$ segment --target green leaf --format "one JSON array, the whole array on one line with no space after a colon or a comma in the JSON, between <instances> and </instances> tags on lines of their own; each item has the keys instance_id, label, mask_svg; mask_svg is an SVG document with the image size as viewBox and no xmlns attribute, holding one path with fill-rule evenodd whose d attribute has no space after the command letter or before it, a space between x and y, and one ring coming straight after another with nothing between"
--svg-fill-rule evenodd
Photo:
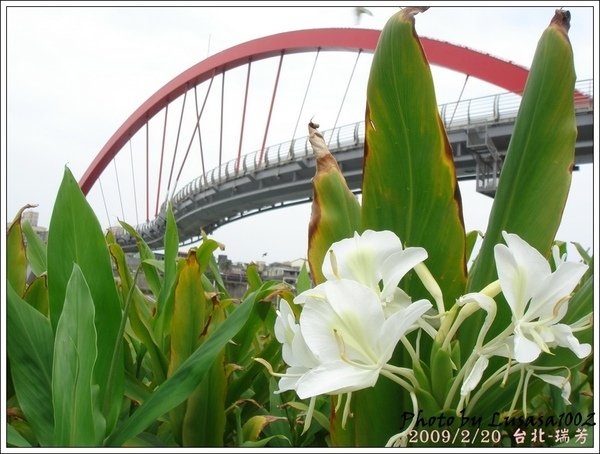
<instances>
[{"instance_id":1,"label":"green leaf","mask_svg":"<svg viewBox=\"0 0 600 454\"><path fill-rule=\"evenodd\" d=\"M302 267L298 276L296 283L296 290L297 294L303 293L304 291L308 290L312 287L311 282L310 276L308 272L308 269L305 262Z\"/></svg>"},{"instance_id":2,"label":"green leaf","mask_svg":"<svg viewBox=\"0 0 600 454\"><path fill-rule=\"evenodd\" d=\"M40 446L53 446L54 419L52 404L52 347L54 343L54 338L49 320L22 299L8 282L7 289L7 316L6 320L7 336L7 351L10 362L10 370L15 390L20 407L32 428Z\"/></svg>"},{"instance_id":3,"label":"green leaf","mask_svg":"<svg viewBox=\"0 0 600 454\"><path fill-rule=\"evenodd\" d=\"M451 305L464 291L466 280L465 236L460 196L451 149L439 115L430 68L414 28L415 8L404 8L387 22L380 36L371 67L367 91L367 103L361 229L390 230L396 233L406 247L416 246L425 248L429 255L425 263L440 286L447 306ZM374 388L362 390L353 394L352 409L355 417L349 420L345 432L341 427L340 418L336 413L331 434L332 442L337 446L383 446L393 434L398 433L403 411L412 407L408 395L396 384L381 378ZM414 300L431 297L415 274L411 272L403 280L402 287ZM400 351L392 361L401 366L408 359L400 357Z\"/></svg>"},{"instance_id":4,"label":"green leaf","mask_svg":"<svg viewBox=\"0 0 600 454\"><path fill-rule=\"evenodd\" d=\"M6 270L7 276L7 280L19 296L23 295L26 287L27 261L26 253L21 224L21 216L23 211L31 206L27 205L18 212L10 226L7 233L6 248L6 261L7 265Z\"/></svg>"},{"instance_id":5,"label":"green leaf","mask_svg":"<svg viewBox=\"0 0 600 454\"><path fill-rule=\"evenodd\" d=\"M315 410L313 413L313 420L321 426L322 428L327 429L329 428L329 423L328 419L324 414L320 412ZM306 414L308 411L309 406L302 402L293 401L291 402L287 402L285 405L303 412Z\"/></svg>"},{"instance_id":6,"label":"green leaf","mask_svg":"<svg viewBox=\"0 0 600 454\"><path fill-rule=\"evenodd\" d=\"M460 193L456 177L452 151L439 115L430 68L414 27L414 16L419 8L404 8L390 18L381 33L373 59L368 83L362 209L362 229L391 230L397 234L405 246L423 247L429 255L425 263L440 286L448 309L464 291L466 280L465 236ZM401 286L414 299L431 298L414 273L409 273Z\"/></svg>"},{"instance_id":7,"label":"green leaf","mask_svg":"<svg viewBox=\"0 0 600 454\"><path fill-rule=\"evenodd\" d=\"M291 447L291 442L285 436L281 435L274 435L257 441L246 441L242 443L241 447L248 448L258 448L266 446L268 443L275 439L277 439L286 440Z\"/></svg>"},{"instance_id":8,"label":"green leaf","mask_svg":"<svg viewBox=\"0 0 600 454\"><path fill-rule=\"evenodd\" d=\"M188 399L183 424L182 438L184 446L200 446L223 447L226 424L225 406L226 388L227 383L224 364L224 354L222 350L201 382Z\"/></svg>"},{"instance_id":9,"label":"green leaf","mask_svg":"<svg viewBox=\"0 0 600 454\"><path fill-rule=\"evenodd\" d=\"M7 444L9 447L14 446L12 447L25 448L31 448L31 445L12 425L8 424L6 426Z\"/></svg>"},{"instance_id":10,"label":"green leaf","mask_svg":"<svg viewBox=\"0 0 600 454\"><path fill-rule=\"evenodd\" d=\"M45 316L48 317L48 298L47 275L41 275L33 280L27 289L23 297L23 299Z\"/></svg>"},{"instance_id":11,"label":"green leaf","mask_svg":"<svg viewBox=\"0 0 600 454\"><path fill-rule=\"evenodd\" d=\"M258 274L257 264L252 263L247 266L246 272L249 288L250 291L254 291L258 289L263 283L259 273Z\"/></svg>"},{"instance_id":12,"label":"green leaf","mask_svg":"<svg viewBox=\"0 0 600 454\"><path fill-rule=\"evenodd\" d=\"M343 239L352 237L356 231L360 231L360 206L358 200L350 190L336 160L330 152L321 134L317 129L318 125L309 123L309 139L316 157L316 174L312 181L313 187L313 198L309 228L308 259L312 278L316 285L326 280L322 273L322 265L328 250L332 244Z\"/></svg>"},{"instance_id":13,"label":"green leaf","mask_svg":"<svg viewBox=\"0 0 600 454\"><path fill-rule=\"evenodd\" d=\"M161 284L161 280L156 268L150 265L147 261L156 259L155 258L154 254L138 232L131 226L123 221L119 221L121 225L129 234L135 238L140 256L140 258L147 283L154 296L156 297L160 294Z\"/></svg>"},{"instance_id":14,"label":"green leaf","mask_svg":"<svg viewBox=\"0 0 600 454\"><path fill-rule=\"evenodd\" d=\"M162 350L166 351L168 347L168 339L169 330L173 308L174 287L177 275L177 259L179 248L179 240L177 228L172 209L171 203L168 203L166 226L164 241L165 245L164 256L164 277L163 286L161 287L157 303L156 324L156 333Z\"/></svg>"},{"instance_id":15,"label":"green leaf","mask_svg":"<svg viewBox=\"0 0 600 454\"><path fill-rule=\"evenodd\" d=\"M445 400L450 389L452 382L453 374L452 359L449 352L441 348L441 345L434 341L430 360L431 376L431 386L432 392L439 405L439 410L443 410Z\"/></svg>"},{"instance_id":16,"label":"green leaf","mask_svg":"<svg viewBox=\"0 0 600 454\"><path fill-rule=\"evenodd\" d=\"M35 233L30 223L26 221L22 226L23 232L27 241L26 253L29 264L33 272L37 276L39 276L47 271L47 255L46 246L38 234Z\"/></svg>"},{"instance_id":17,"label":"green leaf","mask_svg":"<svg viewBox=\"0 0 600 454\"><path fill-rule=\"evenodd\" d=\"M153 374L152 378L155 383L160 384L166 379L167 365L167 361L154 338L151 326L150 316L146 307L146 302L144 296L137 286L136 287L132 296L133 300L130 306L128 315L131 328L147 350L150 357L150 366ZM122 249L116 242L109 245L110 252L114 260L120 278L123 295L123 299L127 298L134 283Z\"/></svg>"},{"instance_id":18,"label":"green leaf","mask_svg":"<svg viewBox=\"0 0 600 454\"><path fill-rule=\"evenodd\" d=\"M574 106L574 84L576 79L571 47L563 21L566 11L557 10L556 16L539 40L527 81L499 182L485 235L478 258L474 264L469 277L468 291L478 291L497 278L494 256L494 246L503 242L502 231L516 234L547 257L561 221L571 181L577 131ZM466 353L475 342L477 331L472 327L481 322L481 316L477 314L461 330L461 343ZM489 335L497 334L509 321L511 316L507 305L499 305L499 311Z\"/></svg>"},{"instance_id":19,"label":"green leaf","mask_svg":"<svg viewBox=\"0 0 600 454\"><path fill-rule=\"evenodd\" d=\"M475 230L471 231L466 234L466 254L467 260L470 260L474 248L478 238L480 237L483 238L483 233L479 231Z\"/></svg>"},{"instance_id":20,"label":"green leaf","mask_svg":"<svg viewBox=\"0 0 600 454\"><path fill-rule=\"evenodd\" d=\"M189 357L196 348L206 325L208 317L207 310L207 304L202 285L202 272L206 267L207 257L202 267L198 261L197 254L202 248L207 251L209 243L203 243L198 251L191 249L182 267L175 285L173 309L170 331L171 335L170 354L170 360L168 370L168 376L172 376L177 370ZM171 411L171 419L176 440L181 443L182 426L186 408L184 404ZM217 244L213 241L215 249Z\"/></svg>"},{"instance_id":21,"label":"green leaf","mask_svg":"<svg viewBox=\"0 0 600 454\"><path fill-rule=\"evenodd\" d=\"M72 273L74 263L78 265L88 285L95 308L95 316L94 321L97 334L98 354L94 371L94 383L99 386L99 398L103 405L108 431L115 425L120 411L123 393L123 361L117 359L113 391L108 393L107 386L110 367L116 343L122 341L118 336L122 314L120 301L115 284L107 245L99 223L69 169L65 168L64 176L55 203L49 229L47 253L48 263L49 314L54 331L62 312L67 284Z\"/></svg>"},{"instance_id":22,"label":"green leaf","mask_svg":"<svg viewBox=\"0 0 600 454\"><path fill-rule=\"evenodd\" d=\"M96 329L94 325L94 305L90 291L80 268L75 264L67 286L64 306L57 326L54 347L52 386L55 425L54 442L57 446L98 446L103 438L105 427L104 419L100 414L92 377L97 354L96 340Z\"/></svg>"},{"instance_id":23,"label":"green leaf","mask_svg":"<svg viewBox=\"0 0 600 454\"><path fill-rule=\"evenodd\" d=\"M271 423L277 421L284 420L287 418L273 416L269 415L257 415L252 417L245 422L243 426L243 437L244 441L257 441L259 436L267 425Z\"/></svg>"},{"instance_id":24,"label":"green leaf","mask_svg":"<svg viewBox=\"0 0 600 454\"><path fill-rule=\"evenodd\" d=\"M193 391L209 370L221 350L244 325L254 306L255 301L262 298L265 292L271 292L270 288L265 285L261 291L251 294L216 330L178 369L171 377L167 379L129 419L122 426L117 428L107 440L107 445L118 446L140 433L154 421L185 400Z\"/></svg>"}]
</instances>

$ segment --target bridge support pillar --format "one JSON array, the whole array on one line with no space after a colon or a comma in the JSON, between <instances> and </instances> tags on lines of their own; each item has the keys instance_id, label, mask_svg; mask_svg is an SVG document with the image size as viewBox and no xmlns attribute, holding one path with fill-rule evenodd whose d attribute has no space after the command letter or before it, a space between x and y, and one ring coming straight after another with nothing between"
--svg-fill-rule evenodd
<instances>
[{"instance_id":1,"label":"bridge support pillar","mask_svg":"<svg viewBox=\"0 0 600 454\"><path fill-rule=\"evenodd\" d=\"M504 153L500 153L494 143L487 130L487 126L482 126L467 129L467 147L471 152L476 162L476 191L493 198L495 195L504 158Z\"/></svg>"}]
</instances>

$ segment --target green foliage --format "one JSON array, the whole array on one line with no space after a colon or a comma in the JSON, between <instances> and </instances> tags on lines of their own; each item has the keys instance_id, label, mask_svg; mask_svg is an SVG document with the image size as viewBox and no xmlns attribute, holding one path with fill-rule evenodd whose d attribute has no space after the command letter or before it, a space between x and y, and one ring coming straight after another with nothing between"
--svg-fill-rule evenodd
<instances>
[{"instance_id":1,"label":"green foliage","mask_svg":"<svg viewBox=\"0 0 600 454\"><path fill-rule=\"evenodd\" d=\"M446 313L430 325L434 333L410 333L405 340L415 348L403 357L397 351L391 362L411 380L412 395L426 418L465 409L468 416L485 416L485 425L496 411L502 416L543 415L591 411L593 369L590 357L582 360L563 347L535 362L535 367L558 368L572 379L571 407L564 403L559 389L534 376L523 386L525 369L514 363L501 374L491 375L508 362L505 357L492 357L479 389L467 402L459 402L465 367L476 348L476 339L488 314L478 309L466 315L458 333L452 331L453 323L465 314L454 301L468 291L479 291L496 279L493 249L503 230L518 234L548 257L560 221L570 182L574 148L573 73L572 54L565 31L554 21L540 39L508 152L487 231L465 234L452 154L438 112L429 66L414 28L414 8L404 9L392 17L383 31L373 61L367 95L365 162L362 208L346 184L339 168L313 124L310 130L317 157L308 257L311 274L303 266L295 289L279 282L263 282L255 264L247 268L248 289L240 301L229 296L213 255L219 244L208 237L182 257L172 206L167 207L164 260L158 259L134 228L123 222L121 226L135 238L140 262L136 270L129 269L125 253L110 231L105 235L70 171L66 168L51 218L47 248L18 212L7 233L7 331L9 417L7 431L7 444L18 447L86 446L161 447L254 447L379 446L402 428L404 412L412 410L414 401L388 377L380 377L375 387L354 392L349 404L346 396L319 396L310 403L298 401L294 391L278 392L278 383L269 372L282 373L287 369L275 331L278 303L286 300L297 318L303 309L293 298L324 280L320 269L331 244L366 229L395 231L405 246L423 246L429 254L425 263L442 294ZM593 257L579 245L574 245L589 269L573 292L563 323L578 325L577 339L591 343L590 315L594 305ZM414 299L432 297L432 286L422 283L427 270L407 274L399 286ZM504 299L498 297L498 331L511 323ZM524 386L532 399L515 409L513 396ZM485 238L468 276L467 265L479 235ZM147 290L137 281L143 275ZM343 425L343 410L349 418Z\"/></svg>"},{"instance_id":2,"label":"green foliage","mask_svg":"<svg viewBox=\"0 0 600 454\"><path fill-rule=\"evenodd\" d=\"M16 446L135 446L139 447L180 446L291 446L291 436L304 441L294 410L281 410L284 400L274 399L269 387L272 380L254 357L272 357L276 365L281 363L280 346L273 333L276 300L283 297L291 301L294 296L288 286L274 282L262 282L254 266L248 269L249 288L241 303L228 296L212 253L221 245L206 238L199 247L190 249L186 258L180 258L176 227L169 207L165 260L158 261L140 236L136 237L141 262L134 275L128 267L124 252L110 232L104 238L96 218L67 169L57 197L50 228L47 255L42 244L31 237L30 228L21 229L21 211L7 234L12 248L8 258L15 273L8 277L7 306L9 338L8 347L11 399L20 417L9 420L9 444ZM137 283L142 271L151 293L145 293ZM25 272L29 265L38 277L26 283ZM272 432L273 427L285 427L284 435ZM321 426L309 436L326 432ZM19 286L20 292L14 290L12 282Z\"/></svg>"},{"instance_id":3,"label":"green foliage","mask_svg":"<svg viewBox=\"0 0 600 454\"><path fill-rule=\"evenodd\" d=\"M93 384L92 376L97 353L94 305L89 288L79 267L75 265L67 285L64 306L57 325L54 347L52 382L52 391L54 411L54 443L59 446L96 446L101 443L105 430L105 421L98 407L97 385Z\"/></svg>"}]
</instances>

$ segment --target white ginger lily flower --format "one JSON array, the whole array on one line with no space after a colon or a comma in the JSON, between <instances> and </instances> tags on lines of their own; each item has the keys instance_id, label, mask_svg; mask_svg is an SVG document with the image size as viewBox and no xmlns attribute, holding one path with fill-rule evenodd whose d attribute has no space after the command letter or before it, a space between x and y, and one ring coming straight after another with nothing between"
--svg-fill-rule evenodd
<instances>
[{"instance_id":1,"label":"white ginger lily flower","mask_svg":"<svg viewBox=\"0 0 600 454\"><path fill-rule=\"evenodd\" d=\"M552 273L548 262L538 251L516 235L503 232L506 245L500 244L496 245L494 250L497 270L502 291L511 309L514 328L514 359L520 363L529 363L537 359L542 351L549 352L549 347L557 345L571 349L580 359L591 354L591 346L587 344L580 344L573 334L571 326L558 323L567 312L570 295L588 268L585 264L561 261Z\"/></svg>"},{"instance_id":2,"label":"white ginger lily flower","mask_svg":"<svg viewBox=\"0 0 600 454\"><path fill-rule=\"evenodd\" d=\"M403 248L400 240L396 234L390 231L379 231L367 230L360 235L355 232L354 237L345 239L335 243L331 246L325 258L322 269L323 274L328 280L347 279L356 281L374 290L378 295L385 309L385 315L389 316L399 309L407 307L411 302L411 298L397 286L401 280L408 272L427 258L427 253L424 248L416 247ZM380 281L383 285L380 289Z\"/></svg>"},{"instance_id":3,"label":"white ginger lily flower","mask_svg":"<svg viewBox=\"0 0 600 454\"><path fill-rule=\"evenodd\" d=\"M323 394L342 394L374 386L382 369L390 359L397 344L407 331L432 305L428 300L420 300L386 318L377 293L373 289L345 278L326 282L297 297L304 305L300 318L298 331L281 309L278 318L287 317L279 325L277 339L284 339L285 361L291 366L288 372L290 380L280 384L280 389L295 389L299 397L303 399Z\"/></svg>"},{"instance_id":4,"label":"white ginger lily flower","mask_svg":"<svg viewBox=\"0 0 600 454\"><path fill-rule=\"evenodd\" d=\"M300 325L296 323L295 316L289 304L285 300L281 300L274 327L276 339L282 344L282 358L289 367L279 382L279 389L277 393L295 389L299 378L301 377L312 368L318 366L318 362L308 347L300 330Z\"/></svg>"}]
</instances>

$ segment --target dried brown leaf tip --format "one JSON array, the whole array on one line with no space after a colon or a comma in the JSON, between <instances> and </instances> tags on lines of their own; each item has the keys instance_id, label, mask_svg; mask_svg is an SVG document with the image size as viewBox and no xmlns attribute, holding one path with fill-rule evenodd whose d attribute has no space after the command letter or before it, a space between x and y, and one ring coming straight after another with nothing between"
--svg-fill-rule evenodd
<instances>
[{"instance_id":1,"label":"dried brown leaf tip","mask_svg":"<svg viewBox=\"0 0 600 454\"><path fill-rule=\"evenodd\" d=\"M414 22L414 17L415 15L423 12L429 9L429 6L413 6L409 7L406 7L402 8L401 13L401 17L406 20L408 20L412 22Z\"/></svg>"},{"instance_id":2,"label":"dried brown leaf tip","mask_svg":"<svg viewBox=\"0 0 600 454\"><path fill-rule=\"evenodd\" d=\"M330 152L322 134L318 130L319 125L311 121L309 124L309 141L313 149L313 151L317 159L317 172L325 172L332 168L339 168L337 162Z\"/></svg>"},{"instance_id":3,"label":"dried brown leaf tip","mask_svg":"<svg viewBox=\"0 0 600 454\"><path fill-rule=\"evenodd\" d=\"M554 25L558 27L562 31L567 34L570 28L570 23L571 15L569 11L561 9L557 9L554 16L551 21L550 25Z\"/></svg>"}]
</instances>

